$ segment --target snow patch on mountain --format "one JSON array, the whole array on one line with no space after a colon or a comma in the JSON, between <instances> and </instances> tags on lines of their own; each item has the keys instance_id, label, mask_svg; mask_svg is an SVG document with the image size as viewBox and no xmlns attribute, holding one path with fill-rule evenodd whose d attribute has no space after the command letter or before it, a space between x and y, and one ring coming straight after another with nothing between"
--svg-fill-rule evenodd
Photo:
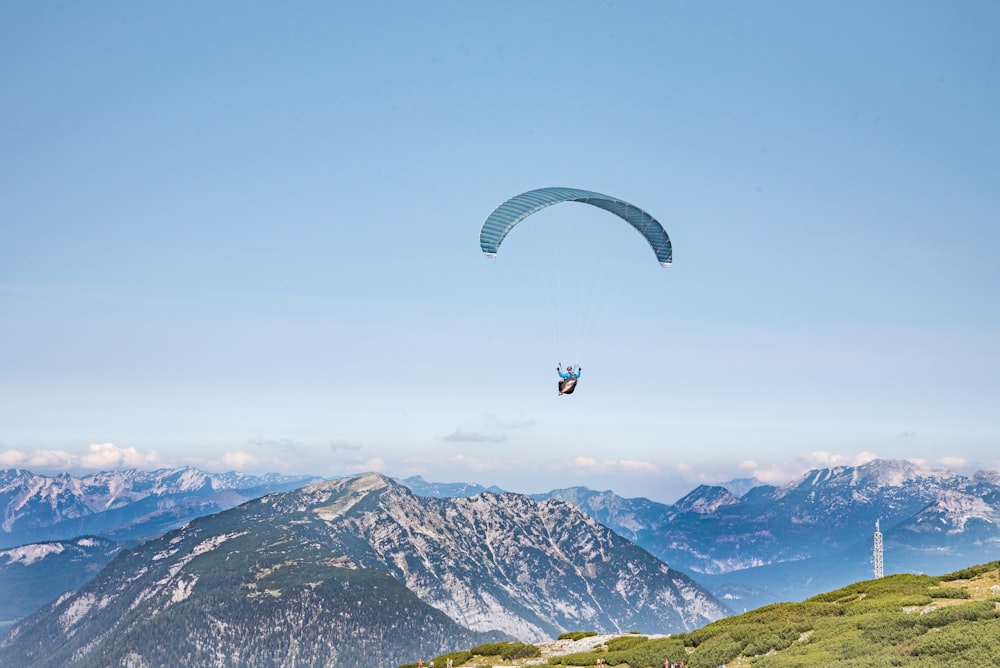
<instances>
[{"instance_id":1,"label":"snow patch on mountain","mask_svg":"<svg viewBox=\"0 0 1000 668\"><path fill-rule=\"evenodd\" d=\"M179 551L179 547L174 549L163 550L153 555L152 560L157 561L171 557Z\"/></svg>"},{"instance_id":2,"label":"snow patch on mountain","mask_svg":"<svg viewBox=\"0 0 1000 668\"><path fill-rule=\"evenodd\" d=\"M0 550L0 557L8 557L7 565L18 563L24 565L29 565L38 561L50 555L62 553L65 549L63 545L59 543L41 543L37 544L32 544L4 550Z\"/></svg>"},{"instance_id":3,"label":"snow patch on mountain","mask_svg":"<svg viewBox=\"0 0 1000 668\"><path fill-rule=\"evenodd\" d=\"M217 548L225 542L234 538L246 535L249 531L234 532L212 536L195 546L191 553L191 557L200 555Z\"/></svg>"},{"instance_id":4,"label":"snow patch on mountain","mask_svg":"<svg viewBox=\"0 0 1000 668\"><path fill-rule=\"evenodd\" d=\"M71 628L83 618L97 602L97 598L92 594L86 593L79 596L74 600L70 604L59 618L59 622L64 632L68 635L72 635Z\"/></svg>"},{"instance_id":5,"label":"snow patch on mountain","mask_svg":"<svg viewBox=\"0 0 1000 668\"><path fill-rule=\"evenodd\" d=\"M175 603L187 599L191 594L195 585L199 579L199 575L193 575L189 580L179 579L171 595L171 602Z\"/></svg>"}]
</instances>

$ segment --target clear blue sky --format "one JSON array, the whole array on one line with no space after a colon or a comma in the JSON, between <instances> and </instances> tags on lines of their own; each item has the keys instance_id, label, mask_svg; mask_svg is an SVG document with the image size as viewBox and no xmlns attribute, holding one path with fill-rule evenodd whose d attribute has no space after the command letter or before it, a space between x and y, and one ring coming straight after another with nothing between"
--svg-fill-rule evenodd
<instances>
[{"instance_id":1,"label":"clear blue sky","mask_svg":"<svg viewBox=\"0 0 1000 668\"><path fill-rule=\"evenodd\" d=\"M39 471L188 464L204 468L337 475L368 470L537 491L578 484L671 501L697 483L753 475L779 483L811 466L910 457L963 470L1000 466L1000 45L1000 3L898 2L593 2L3 3L0 17L0 464ZM517 243L537 250L530 224L579 235L546 250L553 265L582 280L610 274L625 282L582 349L563 352L538 325L549 309L528 304L533 290L516 281ZM571 186L620 196L655 214L674 240L674 267L661 270L640 237L609 215L574 203L553 207L512 232L509 255L487 261L478 248L478 227L497 204L519 192L543 186ZM575 396L556 397L554 366L576 355L586 371Z\"/></svg>"}]
</instances>

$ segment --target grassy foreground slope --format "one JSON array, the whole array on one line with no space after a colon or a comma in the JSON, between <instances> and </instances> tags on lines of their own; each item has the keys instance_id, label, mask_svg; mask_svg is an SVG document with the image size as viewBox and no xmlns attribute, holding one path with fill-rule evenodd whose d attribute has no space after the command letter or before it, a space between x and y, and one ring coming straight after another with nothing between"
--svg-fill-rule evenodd
<instances>
[{"instance_id":1,"label":"grassy foreground slope","mask_svg":"<svg viewBox=\"0 0 1000 668\"><path fill-rule=\"evenodd\" d=\"M690 668L750 668L805 668L835 665L862 668L906 666L1000 666L1000 560L939 577L920 575L892 575L881 579L865 581L797 603L774 604L716 622L690 633L652 639L636 635L606 642L586 651L539 659L520 659L518 666L539 663L568 666L603 665L633 668L661 668L665 662L683 662ZM482 658L465 655L453 665L471 667L483 665Z\"/></svg>"}]
</instances>

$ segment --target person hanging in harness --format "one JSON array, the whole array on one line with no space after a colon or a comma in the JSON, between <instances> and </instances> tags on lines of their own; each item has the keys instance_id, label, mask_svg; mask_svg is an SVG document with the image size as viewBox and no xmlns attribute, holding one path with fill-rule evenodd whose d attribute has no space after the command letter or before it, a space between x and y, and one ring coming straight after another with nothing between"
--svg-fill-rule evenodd
<instances>
[{"instance_id":1,"label":"person hanging in harness","mask_svg":"<svg viewBox=\"0 0 1000 668\"><path fill-rule=\"evenodd\" d=\"M568 394L572 394L580 377L582 370L581 366L576 368L575 372L573 366L567 366L566 372L562 372L561 364L557 367L557 371L561 379L558 383L559 395Z\"/></svg>"}]
</instances>

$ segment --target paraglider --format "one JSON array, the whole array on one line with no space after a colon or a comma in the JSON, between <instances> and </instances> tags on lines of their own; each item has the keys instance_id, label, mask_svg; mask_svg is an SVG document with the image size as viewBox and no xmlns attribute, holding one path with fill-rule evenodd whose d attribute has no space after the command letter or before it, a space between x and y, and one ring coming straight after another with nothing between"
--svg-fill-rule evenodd
<instances>
[{"instance_id":1,"label":"paraglider","mask_svg":"<svg viewBox=\"0 0 1000 668\"><path fill-rule=\"evenodd\" d=\"M559 395L572 394L574 390L582 372L582 368L578 366L575 372L572 366L567 366L567 371L564 373L560 364L557 368L557 372L561 379L558 384Z\"/></svg>"},{"instance_id":2,"label":"paraglider","mask_svg":"<svg viewBox=\"0 0 1000 668\"><path fill-rule=\"evenodd\" d=\"M672 246L669 236L660 223L647 212L619 198L581 189L560 187L548 187L525 192L503 202L491 213L482 226L480 233L480 244L482 252L489 258L496 258L503 241L515 226L533 214L549 206L566 202L578 202L608 211L633 227L646 241L653 251L660 266L669 267L672 263ZM557 368L560 378L558 387L560 395L574 393L581 373L580 367L568 367L564 374L561 363Z\"/></svg>"}]
</instances>

